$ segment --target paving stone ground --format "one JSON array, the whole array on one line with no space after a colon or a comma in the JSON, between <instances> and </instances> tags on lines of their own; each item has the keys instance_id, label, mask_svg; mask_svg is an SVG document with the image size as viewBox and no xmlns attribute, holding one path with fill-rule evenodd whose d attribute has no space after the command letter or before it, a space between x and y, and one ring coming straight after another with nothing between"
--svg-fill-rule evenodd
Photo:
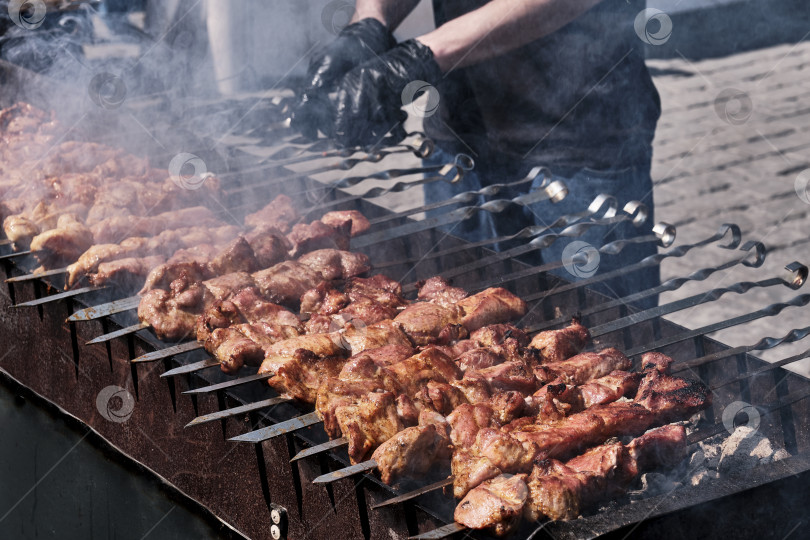
<instances>
[{"instance_id":1,"label":"paving stone ground","mask_svg":"<svg viewBox=\"0 0 810 540\"><path fill-rule=\"evenodd\" d=\"M739 282L754 282L777 276L785 265L795 260L810 265L810 186L810 41L742 53L734 56L695 62L683 59L649 61L662 101L663 112L656 133L652 173L657 217L678 226L678 243L693 242L712 234L723 222L739 223L746 239L760 240L769 248L766 260L760 269L738 266L717 273L702 283L692 283L662 296L663 303L719 287L728 287ZM692 329L787 300L805 292L776 286L754 289L743 295L728 293L718 301L668 316L674 321ZM717 333L716 338L731 345L751 345L763 336L780 337L792 329L810 326L810 307L792 307L775 316ZM662 267L664 279L686 275L701 268L713 266L737 256L719 249L704 249L684 258L667 261ZM764 359L776 360L808 350L810 343L806 340L761 354ZM801 373L810 374L810 362L804 361L795 366Z\"/></svg>"},{"instance_id":2,"label":"paving stone ground","mask_svg":"<svg viewBox=\"0 0 810 540\"><path fill-rule=\"evenodd\" d=\"M795 261L810 265L810 154L810 40L795 44L781 45L721 58L693 61L678 59L648 61L662 100L663 110L654 142L654 160L652 170L657 219L677 225L678 237L675 246L700 240L712 235L723 222L738 223L746 240L759 240L769 248L765 262L759 269L740 265L715 273L703 281L689 283L660 297L662 304L740 282L759 282L779 275L786 264ZM794 298L805 291L794 291L783 285L752 289L745 294L727 293L717 301L670 315L669 319L688 328L697 328ZM764 336L781 337L792 329L810 326L810 307L789 307L780 314L717 333L715 337L732 346L753 344ZM740 253L713 247L691 251L687 257L666 260L661 267L663 280L678 277L740 257ZM385 205L398 210L423 204L421 190L415 189L384 197ZM767 360L777 360L810 349L810 338L759 355ZM414 159L399 156L364 168L353 169L352 174L414 164ZM799 371L810 376L810 360L793 365ZM806 183L795 184L802 171L807 171ZM363 183L360 192L371 186Z\"/></svg>"}]
</instances>

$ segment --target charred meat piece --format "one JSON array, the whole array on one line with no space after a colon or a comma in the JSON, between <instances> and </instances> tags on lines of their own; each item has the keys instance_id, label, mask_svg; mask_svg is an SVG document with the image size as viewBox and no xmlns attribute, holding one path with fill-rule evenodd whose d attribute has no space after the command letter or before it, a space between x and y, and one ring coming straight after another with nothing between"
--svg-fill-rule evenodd
<instances>
[{"instance_id":1,"label":"charred meat piece","mask_svg":"<svg viewBox=\"0 0 810 540\"><path fill-rule=\"evenodd\" d=\"M452 441L456 448L470 448L475 442L478 431L483 428L488 427L499 427L500 425L497 421L493 410L488 403L480 403L476 404L462 404L455 409L447 417L447 421L451 428L450 436Z\"/></svg>"},{"instance_id":2,"label":"charred meat piece","mask_svg":"<svg viewBox=\"0 0 810 540\"><path fill-rule=\"evenodd\" d=\"M590 339L590 332L575 318L568 327L558 330L549 330L538 333L530 342L529 347L539 350L543 359L543 363L556 363L567 359L579 353Z\"/></svg>"},{"instance_id":3,"label":"charred meat piece","mask_svg":"<svg viewBox=\"0 0 810 540\"><path fill-rule=\"evenodd\" d=\"M349 320L357 320L361 321L365 324L374 324L395 318L398 312L395 308L382 304L371 299L361 299L352 302L342 309L340 313Z\"/></svg>"},{"instance_id":4,"label":"charred meat piece","mask_svg":"<svg viewBox=\"0 0 810 540\"><path fill-rule=\"evenodd\" d=\"M373 349L389 345L397 345L410 347L411 341L403 331L400 325L390 320L386 320L368 325L362 324L358 321L347 323L341 336L341 340L345 348L356 354L366 350Z\"/></svg>"},{"instance_id":5,"label":"charred meat piece","mask_svg":"<svg viewBox=\"0 0 810 540\"><path fill-rule=\"evenodd\" d=\"M450 414L457 407L468 402L463 392L450 384L436 381L430 379L413 397L413 401L419 404L423 410L431 410L444 415Z\"/></svg>"},{"instance_id":6,"label":"charred meat piece","mask_svg":"<svg viewBox=\"0 0 810 540\"><path fill-rule=\"evenodd\" d=\"M32 251L37 252L36 257L45 269L74 261L93 244L93 236L89 228L76 216L72 214L63 214L59 218L55 229L47 230L37 235L31 240L30 247Z\"/></svg>"},{"instance_id":7,"label":"charred meat piece","mask_svg":"<svg viewBox=\"0 0 810 540\"><path fill-rule=\"evenodd\" d=\"M482 369L470 370L464 373L464 378L485 381L491 390L495 392L506 391L517 391L524 395L530 394L536 390L538 386L538 382L528 365L521 361L514 361L502 363Z\"/></svg>"},{"instance_id":8,"label":"charred meat piece","mask_svg":"<svg viewBox=\"0 0 810 540\"><path fill-rule=\"evenodd\" d=\"M523 300L503 288L490 288L461 300L455 304L462 308L464 313L461 324L470 332L491 324L501 323L517 319L526 314L527 306Z\"/></svg>"},{"instance_id":9,"label":"charred meat piece","mask_svg":"<svg viewBox=\"0 0 810 540\"><path fill-rule=\"evenodd\" d=\"M285 261L265 270L254 273L253 278L262 295L272 302L291 307L297 307L301 297L306 291L318 285L323 279L321 274L296 261Z\"/></svg>"},{"instance_id":10,"label":"charred meat piece","mask_svg":"<svg viewBox=\"0 0 810 540\"><path fill-rule=\"evenodd\" d=\"M245 227L252 228L273 227L284 233L290 232L291 224L297 221L300 217L298 213L292 205L292 201L288 196L281 194L263 208L245 217Z\"/></svg>"},{"instance_id":11,"label":"charred meat piece","mask_svg":"<svg viewBox=\"0 0 810 540\"><path fill-rule=\"evenodd\" d=\"M345 357L327 356L318 356L307 349L297 349L289 360L279 367L275 377L271 378L268 383L272 387L302 402L311 403L316 401L318 390L322 381L328 378L337 376L346 361Z\"/></svg>"},{"instance_id":12,"label":"charred meat piece","mask_svg":"<svg viewBox=\"0 0 810 540\"><path fill-rule=\"evenodd\" d=\"M543 364L535 367L533 372L539 381L546 383L561 379L571 384L577 385L606 375L615 370L628 370L632 365L629 359L621 352L613 348L608 348L596 353L590 352L582 353L563 361Z\"/></svg>"},{"instance_id":13,"label":"charred meat piece","mask_svg":"<svg viewBox=\"0 0 810 540\"><path fill-rule=\"evenodd\" d=\"M431 343L446 343L458 339L464 335L459 326L464 311L455 305L447 307L429 302L418 302L408 306L397 315L394 320L402 325L405 331L411 338L416 345L427 345Z\"/></svg>"},{"instance_id":14,"label":"charred meat piece","mask_svg":"<svg viewBox=\"0 0 810 540\"><path fill-rule=\"evenodd\" d=\"M663 466L674 466L686 457L686 436L683 426L665 426L649 432L624 445L618 442L605 444L563 464L554 460L542 463L534 468L527 483L530 492L524 512L526 518L535 521L543 517L558 520L574 519L589 508L608 497L612 497L622 493L639 474Z\"/></svg>"},{"instance_id":15,"label":"charred meat piece","mask_svg":"<svg viewBox=\"0 0 810 540\"><path fill-rule=\"evenodd\" d=\"M370 456L372 451L384 442L390 439L406 427L398 415L396 397L391 392L370 392L360 396L353 404L338 406L335 410L335 414L341 433L349 440L348 451L350 461L354 464L367 460Z\"/></svg>"},{"instance_id":16,"label":"charred meat piece","mask_svg":"<svg viewBox=\"0 0 810 540\"><path fill-rule=\"evenodd\" d=\"M336 227L329 226L317 220L307 224L295 224L287 237L292 244L291 256L296 257L314 250L327 249L348 250L350 238L351 222L346 222Z\"/></svg>"},{"instance_id":17,"label":"charred meat piece","mask_svg":"<svg viewBox=\"0 0 810 540\"><path fill-rule=\"evenodd\" d=\"M204 343L205 349L215 358L221 362L220 367L224 373L235 373L244 365L260 365L265 357L265 351L274 343L300 336L301 332L298 327L268 322L258 322L256 323L236 324L230 327L214 329Z\"/></svg>"},{"instance_id":18,"label":"charred meat piece","mask_svg":"<svg viewBox=\"0 0 810 540\"><path fill-rule=\"evenodd\" d=\"M216 256L210 261L209 266L214 275L221 275L236 272L254 272L260 269L259 263L250 245L244 237L240 236L227 246Z\"/></svg>"},{"instance_id":19,"label":"charred meat piece","mask_svg":"<svg viewBox=\"0 0 810 540\"><path fill-rule=\"evenodd\" d=\"M435 463L447 461L452 453L450 440L445 427L440 424L430 423L406 428L384 442L373 452L372 457L376 462L383 482L390 485L403 477L417 477L425 475Z\"/></svg>"},{"instance_id":20,"label":"charred meat piece","mask_svg":"<svg viewBox=\"0 0 810 540\"><path fill-rule=\"evenodd\" d=\"M295 337L274 343L265 349L265 358L258 373L279 373L279 369L286 363L295 358L297 350L303 349L319 357L348 357L348 352L343 346L337 333L324 334L304 335Z\"/></svg>"},{"instance_id":21,"label":"charred meat piece","mask_svg":"<svg viewBox=\"0 0 810 540\"><path fill-rule=\"evenodd\" d=\"M616 370L607 375L577 386L566 384L561 379L545 385L526 400L529 408L535 416L548 421L557 420L564 416L587 409L595 405L613 402L625 396L631 396L636 393L643 374Z\"/></svg>"},{"instance_id":22,"label":"charred meat piece","mask_svg":"<svg viewBox=\"0 0 810 540\"><path fill-rule=\"evenodd\" d=\"M298 258L298 262L303 265L320 274L324 280L330 280L345 279L366 273L371 268L368 257L361 253L356 253L334 249L320 249L304 254Z\"/></svg>"},{"instance_id":23,"label":"charred meat piece","mask_svg":"<svg viewBox=\"0 0 810 540\"><path fill-rule=\"evenodd\" d=\"M416 395L428 381L435 381L447 383L461 378L461 372L452 360L437 349L430 347L400 362L386 366L402 384L404 393L410 396Z\"/></svg>"},{"instance_id":24,"label":"charred meat piece","mask_svg":"<svg viewBox=\"0 0 810 540\"><path fill-rule=\"evenodd\" d=\"M409 303L402 296L402 289L399 283L381 274L367 278L353 277L348 279L344 288L344 292L348 295L349 299L353 302L369 299L386 306L394 308L405 306Z\"/></svg>"},{"instance_id":25,"label":"charred meat piece","mask_svg":"<svg viewBox=\"0 0 810 540\"><path fill-rule=\"evenodd\" d=\"M501 346L504 342L510 338L514 339L520 347L527 347L531 338L522 330L510 324L490 324L470 333L470 340L476 343L478 347L487 347L489 348Z\"/></svg>"},{"instance_id":26,"label":"charred meat piece","mask_svg":"<svg viewBox=\"0 0 810 540\"><path fill-rule=\"evenodd\" d=\"M468 494L457 506L454 513L454 521L472 529L488 529L496 536L505 536L517 529L523 516L523 511L529 496L529 489L526 483L526 475L503 474L482 483Z\"/></svg>"},{"instance_id":27,"label":"charred meat piece","mask_svg":"<svg viewBox=\"0 0 810 540\"><path fill-rule=\"evenodd\" d=\"M343 436L341 430L336 413L339 408L346 406L350 406L368 393L373 392L379 388L378 384L375 380L369 379L345 380L333 377L325 380L318 389L316 401L316 412L324 424L324 429L331 439Z\"/></svg>"},{"instance_id":28,"label":"charred meat piece","mask_svg":"<svg viewBox=\"0 0 810 540\"><path fill-rule=\"evenodd\" d=\"M282 231L273 227L263 227L249 232L245 237L253 250L260 268L267 268L273 265L288 259L292 246Z\"/></svg>"},{"instance_id":29,"label":"charred meat piece","mask_svg":"<svg viewBox=\"0 0 810 540\"><path fill-rule=\"evenodd\" d=\"M224 373L235 374L243 365L259 365L264 358L264 352L261 346L243 334L237 326L225 328L218 328L213 331L205 342L205 349L215 358L221 362L220 367Z\"/></svg>"},{"instance_id":30,"label":"charred meat piece","mask_svg":"<svg viewBox=\"0 0 810 540\"><path fill-rule=\"evenodd\" d=\"M350 300L348 296L333 287L331 283L324 281L316 287L305 292L301 297L301 302L300 309L301 313L330 315L338 313L349 304Z\"/></svg>"},{"instance_id":31,"label":"charred meat piece","mask_svg":"<svg viewBox=\"0 0 810 540\"><path fill-rule=\"evenodd\" d=\"M450 286L444 278L436 276L417 283L418 292L417 297L418 301L432 302L443 306L447 306L455 304L468 296L467 292L460 288Z\"/></svg>"},{"instance_id":32,"label":"charred meat piece","mask_svg":"<svg viewBox=\"0 0 810 540\"><path fill-rule=\"evenodd\" d=\"M668 422L685 419L705 408L711 404L711 393L707 387L699 381L691 380L670 376L653 369L649 371L642 381L639 387L636 402L653 412L664 422Z\"/></svg>"},{"instance_id":33,"label":"charred meat piece","mask_svg":"<svg viewBox=\"0 0 810 540\"><path fill-rule=\"evenodd\" d=\"M301 325L297 316L283 307L264 299L256 287L250 287L236 291L224 299L216 301L201 314L197 324L197 340L203 343L215 328L224 328L236 323L253 323L264 322L280 324L295 327L301 332Z\"/></svg>"},{"instance_id":34,"label":"charred meat piece","mask_svg":"<svg viewBox=\"0 0 810 540\"><path fill-rule=\"evenodd\" d=\"M370 227L370 223L366 217L358 211L354 210L344 210L342 211L336 211L328 212L321 217L320 221L329 226L338 229L345 227L346 223L350 223L350 233L352 237L357 236L367 231Z\"/></svg>"},{"instance_id":35,"label":"charred meat piece","mask_svg":"<svg viewBox=\"0 0 810 540\"><path fill-rule=\"evenodd\" d=\"M172 341L177 341L189 337L193 331L198 314L212 299L207 289L200 283L196 283L175 296L173 292L160 289L153 289L141 297L138 309L138 317L141 322L151 326L159 338Z\"/></svg>"},{"instance_id":36,"label":"charred meat piece","mask_svg":"<svg viewBox=\"0 0 810 540\"><path fill-rule=\"evenodd\" d=\"M100 264L96 272L89 277L90 284L99 287L111 283L124 290L129 291L137 290L143 284L143 276L147 274L152 268L161 264L166 260L162 255L154 255L145 257L134 257L126 258Z\"/></svg>"}]
</instances>

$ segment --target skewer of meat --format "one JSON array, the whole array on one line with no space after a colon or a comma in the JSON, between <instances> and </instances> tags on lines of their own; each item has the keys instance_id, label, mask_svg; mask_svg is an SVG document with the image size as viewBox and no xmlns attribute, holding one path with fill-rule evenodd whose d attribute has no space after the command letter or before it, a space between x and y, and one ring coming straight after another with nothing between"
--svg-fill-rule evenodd
<instances>
[{"instance_id":1,"label":"skewer of meat","mask_svg":"<svg viewBox=\"0 0 810 540\"><path fill-rule=\"evenodd\" d=\"M608 442L564 463L553 459L541 461L533 466L530 474L503 474L482 483L470 491L456 507L453 517L457 523L473 529L485 529L498 536L506 536L515 530L523 519L537 521L544 517L555 520L570 520L602 501L623 493L641 473L661 467L672 467L684 460L687 454L686 430L681 425L667 425L650 431L634 439L626 445L618 441Z\"/></svg>"}]
</instances>

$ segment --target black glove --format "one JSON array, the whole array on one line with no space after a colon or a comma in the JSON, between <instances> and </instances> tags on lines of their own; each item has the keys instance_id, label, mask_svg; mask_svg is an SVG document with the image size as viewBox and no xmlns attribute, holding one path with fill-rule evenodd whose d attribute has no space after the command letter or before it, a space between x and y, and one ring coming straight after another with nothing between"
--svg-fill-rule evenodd
<instances>
[{"instance_id":1,"label":"black glove","mask_svg":"<svg viewBox=\"0 0 810 540\"><path fill-rule=\"evenodd\" d=\"M334 136L339 144L349 147L358 146L368 146L377 142L390 130L395 130L393 136L397 141L405 138L405 131L402 125L407 116L403 109L403 91L408 84L418 80L433 86L441 80L442 73L430 48L415 40L409 40L398 45L383 55L371 59L347 73L338 87L335 108Z\"/></svg>"},{"instance_id":2,"label":"black glove","mask_svg":"<svg viewBox=\"0 0 810 540\"><path fill-rule=\"evenodd\" d=\"M291 125L299 130L306 136L312 138L316 136L319 127L327 125L332 119L328 93L333 91L342 77L354 67L386 51L396 45L396 41L390 31L379 20L367 18L345 27L336 39L313 55L310 61L306 78L306 85L293 109L291 116Z\"/></svg>"}]
</instances>

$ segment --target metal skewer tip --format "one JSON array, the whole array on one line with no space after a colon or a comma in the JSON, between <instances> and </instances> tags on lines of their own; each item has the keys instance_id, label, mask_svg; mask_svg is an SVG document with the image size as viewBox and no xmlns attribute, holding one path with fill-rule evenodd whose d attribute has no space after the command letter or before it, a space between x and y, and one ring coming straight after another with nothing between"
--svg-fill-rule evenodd
<instances>
[{"instance_id":1,"label":"metal skewer tip","mask_svg":"<svg viewBox=\"0 0 810 540\"><path fill-rule=\"evenodd\" d=\"M312 482L316 484L321 483L329 483L349 477L358 474L372 470L377 468L377 463L374 459L356 464L315 478Z\"/></svg>"},{"instance_id":2,"label":"metal skewer tip","mask_svg":"<svg viewBox=\"0 0 810 540\"><path fill-rule=\"evenodd\" d=\"M312 412L287 421L263 428L229 439L230 441L239 442L248 442L257 443L322 422L316 413Z\"/></svg>"},{"instance_id":3,"label":"metal skewer tip","mask_svg":"<svg viewBox=\"0 0 810 540\"><path fill-rule=\"evenodd\" d=\"M21 307L33 307L77 296L86 293L107 289L110 287L85 287L83 288L77 289L44 297L34 300L17 304L12 307L16 308Z\"/></svg>"},{"instance_id":4,"label":"metal skewer tip","mask_svg":"<svg viewBox=\"0 0 810 540\"><path fill-rule=\"evenodd\" d=\"M287 396L281 396L272 398L253 403L240 406L197 417L187 424L185 428L227 418L239 415L293 400Z\"/></svg>"},{"instance_id":5,"label":"metal skewer tip","mask_svg":"<svg viewBox=\"0 0 810 540\"><path fill-rule=\"evenodd\" d=\"M429 492L434 491L449 485L453 484L454 479L452 476L434 483L385 501L373 506L372 509L376 509L401 503L417 497Z\"/></svg>"},{"instance_id":6,"label":"metal skewer tip","mask_svg":"<svg viewBox=\"0 0 810 540\"><path fill-rule=\"evenodd\" d=\"M142 363L155 361L202 348L202 345L195 341L172 346L165 349L160 350L145 354L130 361L133 363Z\"/></svg>"},{"instance_id":7,"label":"metal skewer tip","mask_svg":"<svg viewBox=\"0 0 810 540\"><path fill-rule=\"evenodd\" d=\"M314 455L328 451L332 449L348 445L348 439L341 437L327 442L301 451L294 456L290 461L292 462Z\"/></svg>"},{"instance_id":8,"label":"metal skewer tip","mask_svg":"<svg viewBox=\"0 0 810 540\"><path fill-rule=\"evenodd\" d=\"M273 377L275 373L258 373L256 374L225 382L199 388L184 391L183 394L201 394L219 391L257 381L263 381Z\"/></svg>"},{"instance_id":9,"label":"metal skewer tip","mask_svg":"<svg viewBox=\"0 0 810 540\"><path fill-rule=\"evenodd\" d=\"M54 269L43 272L32 273L14 277L5 280L6 283L12 283L23 282L41 278L64 274L67 272L67 268L60 268L58 269Z\"/></svg>"},{"instance_id":10,"label":"metal skewer tip","mask_svg":"<svg viewBox=\"0 0 810 540\"><path fill-rule=\"evenodd\" d=\"M120 337L131 334L143 329L149 328L149 325L140 323L120 329L116 331L101 335L87 342L86 345L97 344L107 342Z\"/></svg>"},{"instance_id":11,"label":"metal skewer tip","mask_svg":"<svg viewBox=\"0 0 810 540\"><path fill-rule=\"evenodd\" d=\"M67 322L89 321L105 317L117 313L137 308L140 301L139 295L127 298L121 299L91 307L80 310L68 317Z\"/></svg>"},{"instance_id":12,"label":"metal skewer tip","mask_svg":"<svg viewBox=\"0 0 810 540\"><path fill-rule=\"evenodd\" d=\"M207 368L221 365L221 361L214 359L207 359L203 360L175 368L165 372L160 375L162 378L175 376L183 374L192 373Z\"/></svg>"}]
</instances>

